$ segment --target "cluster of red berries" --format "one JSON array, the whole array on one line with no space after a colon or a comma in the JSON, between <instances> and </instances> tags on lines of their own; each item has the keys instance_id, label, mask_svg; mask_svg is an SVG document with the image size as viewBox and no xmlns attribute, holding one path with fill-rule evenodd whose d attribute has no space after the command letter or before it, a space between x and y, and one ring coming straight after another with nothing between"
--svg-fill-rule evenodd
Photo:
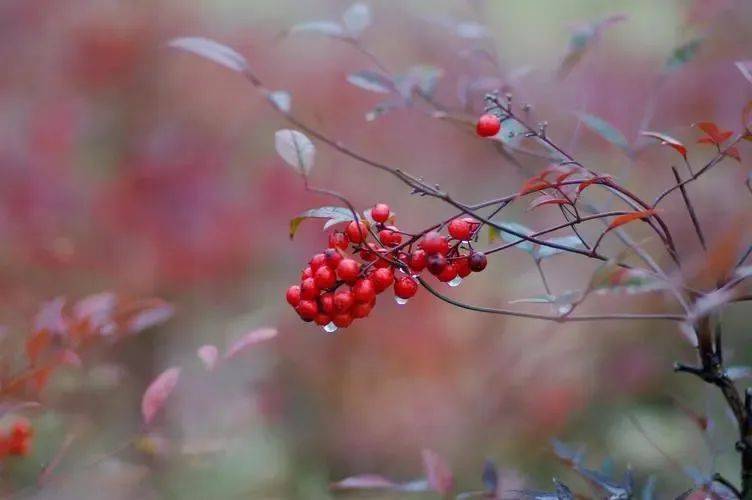
<instances>
[{"instance_id":1,"label":"cluster of red berries","mask_svg":"<svg viewBox=\"0 0 752 500\"><path fill-rule=\"evenodd\" d=\"M29 453L31 446L31 440L33 433L33 429L30 423L27 419L23 418L14 422L7 433L0 433L0 457L11 456L24 456Z\"/></svg>"},{"instance_id":2,"label":"cluster of red berries","mask_svg":"<svg viewBox=\"0 0 752 500\"><path fill-rule=\"evenodd\" d=\"M375 305L377 295L392 287L397 301L405 301L414 296L418 289L418 282L414 277L426 269L443 282L452 282L486 268L487 260L483 253L472 250L469 243L481 225L473 218L456 218L447 224L449 238L434 230L422 235L413 235L403 232L393 225L393 217L388 205L379 202L370 210L373 223L351 221L343 231L330 232L328 248L314 255L302 272L300 285L291 285L286 291L286 299L302 319L331 329L348 327L354 320L367 317Z\"/></svg>"},{"instance_id":3,"label":"cluster of red berries","mask_svg":"<svg viewBox=\"0 0 752 500\"><path fill-rule=\"evenodd\" d=\"M484 137L492 137L498 134L501 129L501 121L499 117L490 113L486 113L479 117L476 126L476 131L479 136Z\"/></svg>"}]
</instances>

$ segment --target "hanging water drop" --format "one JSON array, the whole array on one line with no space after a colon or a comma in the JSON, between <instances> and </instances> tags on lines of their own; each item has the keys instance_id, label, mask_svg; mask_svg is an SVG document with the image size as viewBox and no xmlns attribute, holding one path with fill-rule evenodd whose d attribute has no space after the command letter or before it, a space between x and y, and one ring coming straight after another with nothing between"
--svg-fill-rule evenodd
<instances>
[{"instance_id":1,"label":"hanging water drop","mask_svg":"<svg viewBox=\"0 0 752 500\"><path fill-rule=\"evenodd\" d=\"M563 305L558 307L558 311L560 315L563 315L569 313L571 310L572 305L566 304L568 305Z\"/></svg>"},{"instance_id":2,"label":"hanging water drop","mask_svg":"<svg viewBox=\"0 0 752 500\"><path fill-rule=\"evenodd\" d=\"M329 333L333 333L339 328L332 322L330 322L324 326L323 329L325 332Z\"/></svg>"},{"instance_id":3,"label":"hanging water drop","mask_svg":"<svg viewBox=\"0 0 752 500\"><path fill-rule=\"evenodd\" d=\"M407 303L408 301L408 299L406 299L395 296L394 298L396 303L399 305L403 305Z\"/></svg>"},{"instance_id":4,"label":"hanging water drop","mask_svg":"<svg viewBox=\"0 0 752 500\"><path fill-rule=\"evenodd\" d=\"M455 287L459 286L462 282L462 278L460 276L456 276L455 278L448 282L448 285L451 287Z\"/></svg>"}]
</instances>

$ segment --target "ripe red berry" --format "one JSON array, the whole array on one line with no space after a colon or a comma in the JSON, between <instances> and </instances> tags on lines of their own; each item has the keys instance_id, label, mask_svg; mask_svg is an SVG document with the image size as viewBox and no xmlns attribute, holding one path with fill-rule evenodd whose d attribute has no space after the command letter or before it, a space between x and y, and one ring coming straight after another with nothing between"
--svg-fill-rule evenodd
<instances>
[{"instance_id":1,"label":"ripe red berry","mask_svg":"<svg viewBox=\"0 0 752 500\"><path fill-rule=\"evenodd\" d=\"M427 267L430 273L436 276L440 275L444 270L447 265L447 259L441 254L432 254L427 259Z\"/></svg>"},{"instance_id":2,"label":"ripe red berry","mask_svg":"<svg viewBox=\"0 0 752 500\"><path fill-rule=\"evenodd\" d=\"M315 284L318 289L328 289L332 287L336 284L336 275L334 271L329 267L325 265L317 269L314 274L314 280Z\"/></svg>"},{"instance_id":3,"label":"ripe red berry","mask_svg":"<svg viewBox=\"0 0 752 500\"><path fill-rule=\"evenodd\" d=\"M336 269L339 264L343 258L342 254L334 248L329 248L324 252L326 264L330 269Z\"/></svg>"},{"instance_id":4,"label":"ripe red berry","mask_svg":"<svg viewBox=\"0 0 752 500\"><path fill-rule=\"evenodd\" d=\"M297 285L291 285L287 290L286 295L286 299L289 304L294 307L300 303L301 297L301 287Z\"/></svg>"},{"instance_id":5,"label":"ripe red berry","mask_svg":"<svg viewBox=\"0 0 752 500\"><path fill-rule=\"evenodd\" d=\"M485 255L481 252L476 252L478 251L472 253L469 257L469 265L470 269L474 272L478 272L482 271L486 268L487 264L487 259Z\"/></svg>"},{"instance_id":6,"label":"ripe red berry","mask_svg":"<svg viewBox=\"0 0 752 500\"><path fill-rule=\"evenodd\" d=\"M446 254L448 250L448 243L445 237L435 231L431 231L425 235L423 240L421 243L421 248L428 254Z\"/></svg>"},{"instance_id":7,"label":"ripe red berry","mask_svg":"<svg viewBox=\"0 0 752 500\"><path fill-rule=\"evenodd\" d=\"M421 271L426 267L427 263L427 255L426 250L418 249L413 251L410 255L408 264L411 270L417 273Z\"/></svg>"},{"instance_id":8,"label":"ripe red berry","mask_svg":"<svg viewBox=\"0 0 752 500\"><path fill-rule=\"evenodd\" d=\"M390 228L384 228L379 233L379 239L383 245L390 247L396 246L400 244L402 240L402 235Z\"/></svg>"},{"instance_id":9,"label":"ripe red berry","mask_svg":"<svg viewBox=\"0 0 752 500\"><path fill-rule=\"evenodd\" d=\"M457 258L453 261L455 269L457 270L457 274L462 278L467 277L471 272L469 264L469 258L465 256Z\"/></svg>"},{"instance_id":10,"label":"ripe red berry","mask_svg":"<svg viewBox=\"0 0 752 500\"><path fill-rule=\"evenodd\" d=\"M352 291L348 290L341 290L335 293L333 301L334 305L334 309L336 313L342 313L346 312L351 308L355 301Z\"/></svg>"},{"instance_id":11,"label":"ripe red berry","mask_svg":"<svg viewBox=\"0 0 752 500\"><path fill-rule=\"evenodd\" d=\"M301 300L297 307L295 308L300 317L305 321L313 321L318 313L318 307L315 301L311 300Z\"/></svg>"},{"instance_id":12,"label":"ripe red berry","mask_svg":"<svg viewBox=\"0 0 752 500\"><path fill-rule=\"evenodd\" d=\"M375 270L371 276L371 279L373 282L377 293L380 293L389 287L392 283L394 278L394 274L392 268L380 268Z\"/></svg>"},{"instance_id":13,"label":"ripe red berry","mask_svg":"<svg viewBox=\"0 0 752 500\"><path fill-rule=\"evenodd\" d=\"M329 316L323 313L319 313L315 316L314 321L315 323L320 326L324 326L328 324L331 320Z\"/></svg>"},{"instance_id":14,"label":"ripe red berry","mask_svg":"<svg viewBox=\"0 0 752 500\"><path fill-rule=\"evenodd\" d=\"M495 115L488 113L482 115L478 120L476 127L477 134L482 137L491 137L496 135L501 130L501 120Z\"/></svg>"},{"instance_id":15,"label":"ripe red berry","mask_svg":"<svg viewBox=\"0 0 752 500\"><path fill-rule=\"evenodd\" d=\"M386 249L380 249L377 251L378 255L379 255L374 264L375 269L383 268L387 268L391 267L392 263L388 260L388 255L386 255L390 252Z\"/></svg>"},{"instance_id":16,"label":"ripe red berry","mask_svg":"<svg viewBox=\"0 0 752 500\"><path fill-rule=\"evenodd\" d=\"M352 308L351 313L354 318L358 319L367 317L370 313L373 308L373 303L358 303Z\"/></svg>"},{"instance_id":17,"label":"ripe red berry","mask_svg":"<svg viewBox=\"0 0 752 500\"><path fill-rule=\"evenodd\" d=\"M356 302L361 303L369 303L375 298L376 290L373 281L369 278L365 278L357 281L353 286L352 291Z\"/></svg>"},{"instance_id":18,"label":"ripe red berry","mask_svg":"<svg viewBox=\"0 0 752 500\"><path fill-rule=\"evenodd\" d=\"M309 263L309 265L314 273L321 267L326 264L326 259L324 253L318 253L313 256Z\"/></svg>"},{"instance_id":19,"label":"ripe red berry","mask_svg":"<svg viewBox=\"0 0 752 500\"><path fill-rule=\"evenodd\" d=\"M332 316L332 321L337 327L342 328L346 328L352 323L353 319L353 315L349 313L340 313Z\"/></svg>"},{"instance_id":20,"label":"ripe red berry","mask_svg":"<svg viewBox=\"0 0 752 500\"><path fill-rule=\"evenodd\" d=\"M464 219L456 218L451 221L448 226L448 231L451 236L456 239L462 241L466 241L470 238L472 226Z\"/></svg>"},{"instance_id":21,"label":"ripe red berry","mask_svg":"<svg viewBox=\"0 0 752 500\"><path fill-rule=\"evenodd\" d=\"M347 226L345 231L347 236L351 242L355 244L362 243L366 238L368 234L368 230L366 225L362 222L351 221Z\"/></svg>"},{"instance_id":22,"label":"ripe red berry","mask_svg":"<svg viewBox=\"0 0 752 500\"><path fill-rule=\"evenodd\" d=\"M337 267L337 276L342 280L348 283L350 283L356 280L360 272L360 264L356 261L350 258L346 258L341 261Z\"/></svg>"},{"instance_id":23,"label":"ripe red berry","mask_svg":"<svg viewBox=\"0 0 752 500\"><path fill-rule=\"evenodd\" d=\"M375 222L383 223L386 222L389 217L390 213L390 207L383 203L378 203L371 209L371 216Z\"/></svg>"},{"instance_id":24,"label":"ripe red berry","mask_svg":"<svg viewBox=\"0 0 752 500\"><path fill-rule=\"evenodd\" d=\"M318 287L316 285L314 278L307 278L302 281L300 288L301 288L301 298L308 300L312 300L316 298L319 293Z\"/></svg>"},{"instance_id":25,"label":"ripe red berry","mask_svg":"<svg viewBox=\"0 0 752 500\"><path fill-rule=\"evenodd\" d=\"M330 292L321 295L318 299L319 304L319 308L323 313L331 316L335 312L334 303L334 294Z\"/></svg>"},{"instance_id":26,"label":"ripe red berry","mask_svg":"<svg viewBox=\"0 0 752 500\"><path fill-rule=\"evenodd\" d=\"M310 266L308 266L302 271L301 276L301 281L305 280L307 278L312 278L313 276L313 271Z\"/></svg>"},{"instance_id":27,"label":"ripe red berry","mask_svg":"<svg viewBox=\"0 0 752 500\"><path fill-rule=\"evenodd\" d=\"M367 262L371 262L377 259L376 252L378 251L378 247L374 243L370 242L360 249L360 255L363 260Z\"/></svg>"},{"instance_id":28,"label":"ripe red berry","mask_svg":"<svg viewBox=\"0 0 752 500\"><path fill-rule=\"evenodd\" d=\"M394 292L397 297L404 299L408 299L415 295L417 291L418 287L418 283L412 277L408 276L402 276L395 281L394 286Z\"/></svg>"},{"instance_id":29,"label":"ripe red berry","mask_svg":"<svg viewBox=\"0 0 752 500\"><path fill-rule=\"evenodd\" d=\"M456 268L453 263L447 263L444 268L441 272L437 277L441 282L449 282L453 280L457 276L457 272Z\"/></svg>"},{"instance_id":30,"label":"ripe red berry","mask_svg":"<svg viewBox=\"0 0 752 500\"><path fill-rule=\"evenodd\" d=\"M338 231L333 231L329 236L329 248L338 248L342 250L346 250L349 244L349 240L347 236L344 232Z\"/></svg>"}]
</instances>

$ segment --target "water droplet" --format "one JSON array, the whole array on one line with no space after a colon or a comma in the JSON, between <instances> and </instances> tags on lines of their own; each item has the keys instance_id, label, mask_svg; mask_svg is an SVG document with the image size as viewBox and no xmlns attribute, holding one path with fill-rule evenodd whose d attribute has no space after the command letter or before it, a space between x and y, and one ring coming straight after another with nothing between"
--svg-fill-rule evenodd
<instances>
[{"instance_id":1,"label":"water droplet","mask_svg":"<svg viewBox=\"0 0 752 500\"><path fill-rule=\"evenodd\" d=\"M338 328L333 322L329 322L328 324L323 327L323 330L328 333L334 333Z\"/></svg>"},{"instance_id":2,"label":"water droplet","mask_svg":"<svg viewBox=\"0 0 752 500\"><path fill-rule=\"evenodd\" d=\"M395 296L394 298L396 303L399 305L403 305L407 303L408 301L408 299L406 299Z\"/></svg>"},{"instance_id":3,"label":"water droplet","mask_svg":"<svg viewBox=\"0 0 752 500\"><path fill-rule=\"evenodd\" d=\"M563 315L569 313L571 310L571 305L567 304L568 305L563 305L558 307L558 310L559 314Z\"/></svg>"},{"instance_id":4,"label":"water droplet","mask_svg":"<svg viewBox=\"0 0 752 500\"><path fill-rule=\"evenodd\" d=\"M462 282L462 278L460 276L456 276L455 278L448 282L448 285L451 287L455 287L459 286Z\"/></svg>"}]
</instances>

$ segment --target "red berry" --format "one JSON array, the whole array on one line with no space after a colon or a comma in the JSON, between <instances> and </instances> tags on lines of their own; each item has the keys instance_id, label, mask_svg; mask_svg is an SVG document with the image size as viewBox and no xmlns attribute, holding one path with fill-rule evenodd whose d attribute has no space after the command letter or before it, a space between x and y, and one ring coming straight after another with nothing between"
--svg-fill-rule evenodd
<instances>
[{"instance_id":1,"label":"red berry","mask_svg":"<svg viewBox=\"0 0 752 500\"><path fill-rule=\"evenodd\" d=\"M343 258L342 254L334 248L329 248L324 252L326 264L330 269L336 269L339 264Z\"/></svg>"},{"instance_id":2,"label":"red berry","mask_svg":"<svg viewBox=\"0 0 752 500\"><path fill-rule=\"evenodd\" d=\"M429 271L432 274L436 276L440 275L444 270L447 265L447 259L441 254L432 254L427 259L427 267Z\"/></svg>"},{"instance_id":3,"label":"red berry","mask_svg":"<svg viewBox=\"0 0 752 500\"><path fill-rule=\"evenodd\" d=\"M334 271L327 266L322 266L315 271L314 276L314 280L315 284L318 289L328 289L332 287L336 284L336 275Z\"/></svg>"},{"instance_id":4,"label":"red berry","mask_svg":"<svg viewBox=\"0 0 752 500\"><path fill-rule=\"evenodd\" d=\"M448 226L448 231L451 236L456 239L462 241L466 241L470 238L472 227L466 220L457 218L451 221Z\"/></svg>"},{"instance_id":5,"label":"red berry","mask_svg":"<svg viewBox=\"0 0 752 500\"><path fill-rule=\"evenodd\" d=\"M363 260L367 262L371 262L377 259L376 253L378 250L377 246L373 243L368 243L365 247L360 250L360 255Z\"/></svg>"},{"instance_id":6,"label":"red berry","mask_svg":"<svg viewBox=\"0 0 752 500\"><path fill-rule=\"evenodd\" d=\"M470 269L474 272L478 272L482 271L486 268L487 264L487 259L485 255L481 252L475 252L472 253L469 257L469 265Z\"/></svg>"},{"instance_id":7,"label":"red berry","mask_svg":"<svg viewBox=\"0 0 752 500\"><path fill-rule=\"evenodd\" d=\"M441 272L437 277L441 282L449 282L453 280L458 274L456 269L453 263L447 263L444 268Z\"/></svg>"},{"instance_id":8,"label":"red berry","mask_svg":"<svg viewBox=\"0 0 752 500\"><path fill-rule=\"evenodd\" d=\"M428 254L446 254L448 250L448 243L445 237L435 231L431 231L425 235L421 245L422 249Z\"/></svg>"},{"instance_id":9,"label":"red berry","mask_svg":"<svg viewBox=\"0 0 752 500\"><path fill-rule=\"evenodd\" d=\"M482 115L478 120L476 127L477 134L482 137L491 137L496 135L501 130L501 120L495 115L488 113Z\"/></svg>"},{"instance_id":10,"label":"red berry","mask_svg":"<svg viewBox=\"0 0 752 500\"><path fill-rule=\"evenodd\" d=\"M295 309L301 318L305 321L311 321L315 318L318 313L318 307L315 301L311 300L302 300Z\"/></svg>"},{"instance_id":11,"label":"red berry","mask_svg":"<svg viewBox=\"0 0 752 500\"><path fill-rule=\"evenodd\" d=\"M389 217L390 213L390 207L383 203L378 203L371 209L371 216L375 222L383 223L386 222Z\"/></svg>"},{"instance_id":12,"label":"red berry","mask_svg":"<svg viewBox=\"0 0 752 500\"><path fill-rule=\"evenodd\" d=\"M318 295L319 291L314 278L307 278L302 281L300 288L301 288L301 298L309 300L315 299Z\"/></svg>"},{"instance_id":13,"label":"red berry","mask_svg":"<svg viewBox=\"0 0 752 500\"><path fill-rule=\"evenodd\" d=\"M287 290L286 295L286 299L289 304L294 307L300 303L301 297L301 287L297 285L291 285Z\"/></svg>"},{"instance_id":14,"label":"red berry","mask_svg":"<svg viewBox=\"0 0 752 500\"><path fill-rule=\"evenodd\" d=\"M453 263L458 275L462 278L467 277L471 272L469 265L469 258L464 256L456 259Z\"/></svg>"},{"instance_id":15,"label":"red berry","mask_svg":"<svg viewBox=\"0 0 752 500\"><path fill-rule=\"evenodd\" d=\"M312 278L313 276L313 271L310 266L308 266L302 271L301 276L301 281L306 279L307 278Z\"/></svg>"},{"instance_id":16,"label":"red berry","mask_svg":"<svg viewBox=\"0 0 752 500\"><path fill-rule=\"evenodd\" d=\"M392 266L391 262L387 258L388 250L384 249L379 249L378 252L379 256L375 262L374 267L378 269L381 268L388 268Z\"/></svg>"},{"instance_id":17,"label":"red berry","mask_svg":"<svg viewBox=\"0 0 752 500\"><path fill-rule=\"evenodd\" d=\"M383 245L391 247L396 246L400 244L402 240L401 234L389 228L384 228L379 233L379 239Z\"/></svg>"},{"instance_id":18,"label":"red berry","mask_svg":"<svg viewBox=\"0 0 752 500\"><path fill-rule=\"evenodd\" d=\"M334 300L333 298L334 309L336 313L343 313L348 311L352 306L355 301L352 291L348 290L341 290L334 294Z\"/></svg>"},{"instance_id":19,"label":"red berry","mask_svg":"<svg viewBox=\"0 0 752 500\"><path fill-rule=\"evenodd\" d=\"M351 242L355 244L362 243L366 238L368 234L368 230L366 226L363 222L359 222L351 221L346 228L346 232L347 236Z\"/></svg>"},{"instance_id":20,"label":"red berry","mask_svg":"<svg viewBox=\"0 0 752 500\"><path fill-rule=\"evenodd\" d=\"M331 320L329 316L323 313L319 313L315 316L314 321L315 323L320 326L324 326L328 324Z\"/></svg>"},{"instance_id":21,"label":"red berry","mask_svg":"<svg viewBox=\"0 0 752 500\"><path fill-rule=\"evenodd\" d=\"M328 315L332 315L335 309L334 306L334 293L328 292L321 295L318 300L319 302L319 309L324 313Z\"/></svg>"},{"instance_id":22,"label":"red berry","mask_svg":"<svg viewBox=\"0 0 752 500\"><path fill-rule=\"evenodd\" d=\"M408 264L411 270L415 272L420 272L426 267L427 263L427 255L426 250L418 249L413 251L410 255Z\"/></svg>"},{"instance_id":23,"label":"red berry","mask_svg":"<svg viewBox=\"0 0 752 500\"><path fill-rule=\"evenodd\" d=\"M356 261L350 258L346 258L341 261L337 267L337 276L342 280L349 283L356 280L360 272L360 264Z\"/></svg>"},{"instance_id":24,"label":"red berry","mask_svg":"<svg viewBox=\"0 0 752 500\"><path fill-rule=\"evenodd\" d=\"M340 313L332 316L332 321L337 327L342 328L346 328L351 324L353 320L353 316L349 313Z\"/></svg>"},{"instance_id":25,"label":"red berry","mask_svg":"<svg viewBox=\"0 0 752 500\"><path fill-rule=\"evenodd\" d=\"M346 234L340 231L333 231L329 236L329 248L338 248L344 250L349 246L349 240Z\"/></svg>"},{"instance_id":26,"label":"red berry","mask_svg":"<svg viewBox=\"0 0 752 500\"><path fill-rule=\"evenodd\" d=\"M380 293L389 287L392 283L394 278L394 274L392 268L380 268L375 270L371 276L371 279L373 282L377 293Z\"/></svg>"},{"instance_id":27,"label":"red berry","mask_svg":"<svg viewBox=\"0 0 752 500\"><path fill-rule=\"evenodd\" d=\"M373 303L358 303L352 308L351 313L354 318L358 319L367 317L370 313L373 308Z\"/></svg>"},{"instance_id":28,"label":"red berry","mask_svg":"<svg viewBox=\"0 0 752 500\"><path fill-rule=\"evenodd\" d=\"M369 303L375 298L376 290L373 281L369 278L365 278L357 281L353 286L352 290L356 302L361 303Z\"/></svg>"},{"instance_id":29,"label":"red berry","mask_svg":"<svg viewBox=\"0 0 752 500\"><path fill-rule=\"evenodd\" d=\"M326 264L326 259L324 253L319 253L314 255L310 261L309 265L314 273L321 267Z\"/></svg>"},{"instance_id":30,"label":"red berry","mask_svg":"<svg viewBox=\"0 0 752 500\"><path fill-rule=\"evenodd\" d=\"M394 292L397 297L404 299L408 299L415 295L417 291L418 287L418 283L412 277L408 276L404 276L397 279L394 284Z\"/></svg>"}]
</instances>

